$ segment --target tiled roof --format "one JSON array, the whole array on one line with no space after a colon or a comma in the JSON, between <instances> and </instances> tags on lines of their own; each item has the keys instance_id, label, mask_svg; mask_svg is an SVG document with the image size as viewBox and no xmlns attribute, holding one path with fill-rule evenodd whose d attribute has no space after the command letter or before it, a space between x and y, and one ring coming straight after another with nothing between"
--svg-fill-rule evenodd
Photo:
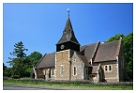
<instances>
[{"instance_id":1,"label":"tiled roof","mask_svg":"<svg viewBox=\"0 0 136 93\"><path fill-rule=\"evenodd\" d=\"M101 62L105 61L116 60L116 56L119 48L118 49L119 45L119 40L117 40L115 41L109 42L101 44L100 44L97 52L95 57L94 62Z\"/></svg>"},{"instance_id":2,"label":"tiled roof","mask_svg":"<svg viewBox=\"0 0 136 93\"><path fill-rule=\"evenodd\" d=\"M42 58L37 66L37 68L42 68L55 67L55 52L52 53L46 54L44 54L46 55L42 57L44 58Z\"/></svg>"},{"instance_id":3,"label":"tiled roof","mask_svg":"<svg viewBox=\"0 0 136 93\"><path fill-rule=\"evenodd\" d=\"M85 66L91 67L91 66L88 61L86 57L81 55L82 54L77 54L80 59L85 63Z\"/></svg>"},{"instance_id":4,"label":"tiled roof","mask_svg":"<svg viewBox=\"0 0 136 93\"><path fill-rule=\"evenodd\" d=\"M96 48L97 43L95 43L93 44L85 45L80 47L80 49L81 55L86 56L86 57L88 61L89 63L90 61L90 59L93 58L93 55L95 51L95 46Z\"/></svg>"}]
</instances>

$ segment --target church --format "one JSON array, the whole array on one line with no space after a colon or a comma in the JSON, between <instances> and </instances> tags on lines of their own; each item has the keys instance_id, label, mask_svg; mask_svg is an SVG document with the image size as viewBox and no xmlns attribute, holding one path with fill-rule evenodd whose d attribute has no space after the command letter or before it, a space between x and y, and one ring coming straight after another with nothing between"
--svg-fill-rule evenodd
<instances>
[{"instance_id":1,"label":"church","mask_svg":"<svg viewBox=\"0 0 136 93\"><path fill-rule=\"evenodd\" d=\"M35 79L42 78L48 81L49 80L89 80L96 83L99 82L119 82L124 80L125 68L124 60L123 47L122 38L121 38L118 40L110 42L102 43L99 41L95 43L82 46L80 44L76 38L72 27L71 21L69 15L64 29L62 36L58 41L56 45L56 51L51 53L45 54L33 68L33 78Z\"/></svg>"}]
</instances>

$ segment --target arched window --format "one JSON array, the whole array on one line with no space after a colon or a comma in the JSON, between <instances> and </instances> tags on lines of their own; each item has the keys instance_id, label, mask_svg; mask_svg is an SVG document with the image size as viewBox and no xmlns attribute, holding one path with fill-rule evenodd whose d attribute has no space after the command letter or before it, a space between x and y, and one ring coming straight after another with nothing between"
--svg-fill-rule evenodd
<instances>
[{"instance_id":1,"label":"arched window","mask_svg":"<svg viewBox=\"0 0 136 93\"><path fill-rule=\"evenodd\" d=\"M110 64L109 69L110 72L112 69Z\"/></svg>"},{"instance_id":2,"label":"arched window","mask_svg":"<svg viewBox=\"0 0 136 93\"><path fill-rule=\"evenodd\" d=\"M63 75L64 70L64 66L62 64L60 67L60 75Z\"/></svg>"},{"instance_id":3,"label":"arched window","mask_svg":"<svg viewBox=\"0 0 136 93\"><path fill-rule=\"evenodd\" d=\"M77 70L75 66L74 69L74 76L77 75Z\"/></svg>"},{"instance_id":4,"label":"arched window","mask_svg":"<svg viewBox=\"0 0 136 93\"><path fill-rule=\"evenodd\" d=\"M107 71L107 66L105 66L105 71Z\"/></svg>"}]
</instances>

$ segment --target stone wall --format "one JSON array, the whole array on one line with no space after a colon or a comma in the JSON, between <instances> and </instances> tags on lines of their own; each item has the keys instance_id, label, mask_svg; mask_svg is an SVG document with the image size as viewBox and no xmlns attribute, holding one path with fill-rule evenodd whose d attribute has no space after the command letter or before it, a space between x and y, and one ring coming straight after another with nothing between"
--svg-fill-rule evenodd
<instances>
[{"instance_id":1,"label":"stone wall","mask_svg":"<svg viewBox=\"0 0 136 93\"><path fill-rule=\"evenodd\" d=\"M75 51L74 54L71 59L71 80L77 80L75 79L81 80L85 79L85 75L84 77L85 73L85 65L82 61L77 55ZM74 75L74 67L76 67L76 75Z\"/></svg>"},{"instance_id":2,"label":"stone wall","mask_svg":"<svg viewBox=\"0 0 136 93\"><path fill-rule=\"evenodd\" d=\"M84 72L85 74L85 65L82 61L77 55L77 52L76 52L72 50L66 50L64 51L56 52L55 57L55 80L77 80L75 79L81 80L85 79ZM63 69L63 71L61 71L62 67ZM62 73L63 72L63 75L61 75Z\"/></svg>"},{"instance_id":3,"label":"stone wall","mask_svg":"<svg viewBox=\"0 0 136 93\"><path fill-rule=\"evenodd\" d=\"M56 52L55 55L55 80L69 80L70 78L70 54L71 50L63 50L65 51ZM63 73L62 75L60 74ZM62 68L62 72L61 70Z\"/></svg>"},{"instance_id":4,"label":"stone wall","mask_svg":"<svg viewBox=\"0 0 136 93\"><path fill-rule=\"evenodd\" d=\"M105 82L119 82L119 77L118 73L119 75L118 68L118 62L116 61L108 61L110 62L105 62L95 63L94 65L102 64L101 65L103 72L103 76L102 74L103 82L105 79ZM107 66L107 72L106 70L105 66ZM108 66L111 66L111 70L109 70L110 67Z\"/></svg>"}]
</instances>

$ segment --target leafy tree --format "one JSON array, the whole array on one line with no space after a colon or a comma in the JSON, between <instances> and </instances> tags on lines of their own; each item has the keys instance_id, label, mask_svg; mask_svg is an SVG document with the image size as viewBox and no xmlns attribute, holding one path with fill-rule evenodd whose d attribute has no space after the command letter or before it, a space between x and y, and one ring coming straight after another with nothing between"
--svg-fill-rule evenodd
<instances>
[{"instance_id":1,"label":"leafy tree","mask_svg":"<svg viewBox=\"0 0 136 93\"><path fill-rule=\"evenodd\" d=\"M131 32L131 33L124 37L123 40L124 51L125 55L126 67L127 72L128 76L128 79L133 80L133 32Z\"/></svg>"},{"instance_id":2,"label":"leafy tree","mask_svg":"<svg viewBox=\"0 0 136 93\"><path fill-rule=\"evenodd\" d=\"M42 54L36 51L32 52L28 57L29 58L31 67L32 67L41 59L42 55Z\"/></svg>"},{"instance_id":3,"label":"leafy tree","mask_svg":"<svg viewBox=\"0 0 136 93\"><path fill-rule=\"evenodd\" d=\"M41 59L42 55L40 52L35 51L33 52L29 55L27 56L26 60L25 60L27 64L26 75L26 76L30 76L31 70L32 72L32 67Z\"/></svg>"},{"instance_id":4,"label":"leafy tree","mask_svg":"<svg viewBox=\"0 0 136 93\"><path fill-rule=\"evenodd\" d=\"M3 76L6 77L11 77L12 75L12 68L8 68L8 66L3 72Z\"/></svg>"},{"instance_id":5,"label":"leafy tree","mask_svg":"<svg viewBox=\"0 0 136 93\"><path fill-rule=\"evenodd\" d=\"M121 38L119 37L124 37L124 35L122 34L115 34L117 35L113 36L106 41L106 42L110 42L115 40L119 40Z\"/></svg>"},{"instance_id":6,"label":"leafy tree","mask_svg":"<svg viewBox=\"0 0 136 93\"><path fill-rule=\"evenodd\" d=\"M12 67L13 75L18 75L20 77L24 71L25 69L25 64L24 66L25 62L24 64L26 56L26 55L24 51L28 51L28 49L24 48L23 42L21 41L17 43L15 43L14 47L15 47L12 53L9 53L13 56L14 56L16 57L12 58L9 57L10 62L9 60L8 64L9 62Z\"/></svg>"},{"instance_id":7,"label":"leafy tree","mask_svg":"<svg viewBox=\"0 0 136 93\"><path fill-rule=\"evenodd\" d=\"M133 32L131 32L131 33L126 36L125 36L122 34L117 34L114 36L108 39L107 42L110 42L115 40L119 40L120 36L123 37L123 50L125 58L126 65L127 77L128 80L133 80Z\"/></svg>"}]
</instances>

